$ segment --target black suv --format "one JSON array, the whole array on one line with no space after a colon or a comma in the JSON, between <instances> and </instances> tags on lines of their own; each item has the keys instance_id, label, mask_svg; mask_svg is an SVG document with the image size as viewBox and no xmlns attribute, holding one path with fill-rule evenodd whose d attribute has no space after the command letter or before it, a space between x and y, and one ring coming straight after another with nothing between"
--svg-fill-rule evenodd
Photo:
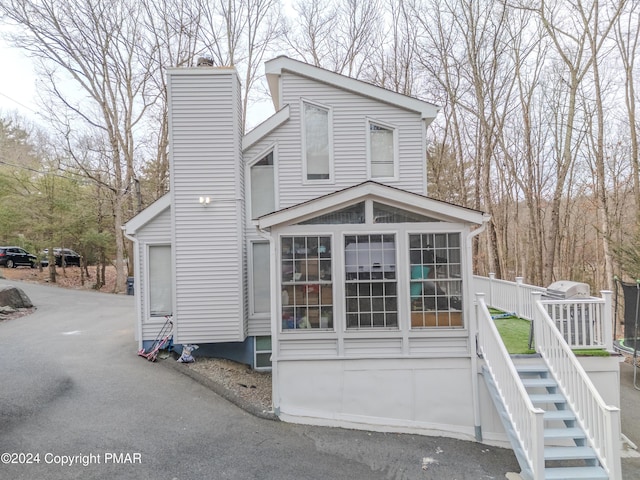
<instances>
[{"instance_id":1,"label":"black suv","mask_svg":"<svg viewBox=\"0 0 640 480\"><path fill-rule=\"evenodd\" d=\"M62 248L54 248L54 254L55 262L56 266L62 266L64 260L65 266L80 266L80 255L74 251L70 249ZM42 256L41 265L44 267L48 266L49 262L48 255L48 249L46 249L42 252Z\"/></svg>"},{"instance_id":2,"label":"black suv","mask_svg":"<svg viewBox=\"0 0 640 480\"><path fill-rule=\"evenodd\" d=\"M8 247L0 247L0 265L4 265L8 268L14 268L20 265L26 265L35 268L37 260L36 256L31 254L19 247L10 246Z\"/></svg>"}]
</instances>

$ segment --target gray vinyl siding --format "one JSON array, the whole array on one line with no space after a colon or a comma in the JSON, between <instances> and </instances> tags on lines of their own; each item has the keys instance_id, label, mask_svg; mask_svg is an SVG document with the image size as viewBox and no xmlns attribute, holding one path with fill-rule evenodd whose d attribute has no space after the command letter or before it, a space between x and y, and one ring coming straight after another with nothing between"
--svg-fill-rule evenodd
<instances>
[{"instance_id":1,"label":"gray vinyl siding","mask_svg":"<svg viewBox=\"0 0 640 480\"><path fill-rule=\"evenodd\" d=\"M254 146L248 154L265 147L267 141L278 141L278 176L279 207L284 208L338 190L367 181L367 141L366 118L393 125L398 132L399 175L397 180L383 182L421 195L426 193L424 126L419 114L344 90L289 73L282 73L283 104L290 104L290 119L265 139ZM331 184L315 183L304 183L302 165L303 159L301 137L301 98L332 108L333 159L334 163L333 180Z\"/></svg>"},{"instance_id":2,"label":"gray vinyl siding","mask_svg":"<svg viewBox=\"0 0 640 480\"><path fill-rule=\"evenodd\" d=\"M271 322L270 318L249 318L248 325L248 336L271 336Z\"/></svg>"},{"instance_id":3,"label":"gray vinyl siding","mask_svg":"<svg viewBox=\"0 0 640 480\"><path fill-rule=\"evenodd\" d=\"M244 222L242 202L241 110L239 82L233 69L182 69L169 72L170 105L171 187L174 226L173 249L176 286L174 308L175 326L174 339L176 343L208 343L241 341L245 339L243 274L244 252L241 229ZM211 204L205 206L198 202L200 196L209 196Z\"/></svg>"},{"instance_id":4,"label":"gray vinyl siding","mask_svg":"<svg viewBox=\"0 0 640 480\"><path fill-rule=\"evenodd\" d=\"M283 102L290 107L290 119L254 144L244 152L245 164L254 162L271 147L275 145L276 209L285 208L368 180L367 171L367 118L393 125L398 131L399 174L397 181L386 181L387 184L420 194L426 193L425 174L426 167L423 123L419 114L296 75L283 73L282 82ZM301 98L321 104L332 109L334 158L334 180L331 184L321 183L305 183L303 177L302 133L300 116ZM270 320L265 318L248 318L248 335L269 335L271 331ZM247 204L246 242L261 239L251 221L253 216ZM247 272L248 281L252 272Z\"/></svg>"},{"instance_id":5,"label":"gray vinyl siding","mask_svg":"<svg viewBox=\"0 0 640 480\"><path fill-rule=\"evenodd\" d=\"M139 264L139 271L143 278L138 283L138 290L136 298L140 303L142 329L142 340L154 340L165 321L164 317L156 318L150 318L147 311L148 305L147 278L148 280L148 260L147 251L149 245L167 245L171 243L171 209L167 208L163 212L159 214L151 221L138 230L136 234L138 248L137 257Z\"/></svg>"}]
</instances>

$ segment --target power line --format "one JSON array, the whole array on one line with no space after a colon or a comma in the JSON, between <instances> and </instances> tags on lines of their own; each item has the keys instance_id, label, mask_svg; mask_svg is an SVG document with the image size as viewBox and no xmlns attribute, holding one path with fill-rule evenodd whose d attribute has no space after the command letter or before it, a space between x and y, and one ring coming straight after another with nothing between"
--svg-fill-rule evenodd
<instances>
[{"instance_id":1,"label":"power line","mask_svg":"<svg viewBox=\"0 0 640 480\"><path fill-rule=\"evenodd\" d=\"M36 173L51 175L61 178L68 179L68 177L63 175L51 172L46 172L23 165L18 165L14 164L1 160L0 159L0 164L6 165L12 167L27 170ZM70 175L74 175L78 176L82 178L86 178L86 176L74 172L68 171L62 171Z\"/></svg>"},{"instance_id":2,"label":"power line","mask_svg":"<svg viewBox=\"0 0 640 480\"><path fill-rule=\"evenodd\" d=\"M8 95L7 95L2 92L0 92L0 96L4 97L22 107L34 113L34 114L38 114L38 112L18 101Z\"/></svg>"}]
</instances>

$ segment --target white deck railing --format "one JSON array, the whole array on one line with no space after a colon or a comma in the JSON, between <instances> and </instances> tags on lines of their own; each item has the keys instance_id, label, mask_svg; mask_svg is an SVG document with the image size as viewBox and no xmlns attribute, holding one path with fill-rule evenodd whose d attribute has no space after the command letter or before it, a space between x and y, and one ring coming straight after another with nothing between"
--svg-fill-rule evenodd
<instances>
[{"instance_id":1,"label":"white deck railing","mask_svg":"<svg viewBox=\"0 0 640 480\"><path fill-rule=\"evenodd\" d=\"M602 298L591 297L582 299L560 300L544 300L548 315L555 321L556 325L572 349L613 349L612 312L612 293L608 291L601 291ZM535 307L535 294L540 293L547 293L545 288L523 283L522 277L517 277L515 282L497 279L493 273L488 277L474 276L474 291L487 294L486 304L490 306L528 320L533 320Z\"/></svg>"},{"instance_id":2,"label":"white deck railing","mask_svg":"<svg viewBox=\"0 0 640 480\"><path fill-rule=\"evenodd\" d=\"M487 305L505 312L512 313L521 318L529 320L533 320L533 293L538 292L546 293L546 288L525 284L522 277L516 277L515 282L497 279L494 274L490 272L489 277L474 276L474 287L475 291L487 294Z\"/></svg>"},{"instance_id":3,"label":"white deck railing","mask_svg":"<svg viewBox=\"0 0 640 480\"><path fill-rule=\"evenodd\" d=\"M492 378L513 425L514 430L533 476L533 480L540 480L544 478L544 435L543 410L538 408L534 407L511 360L492 319L484 298L484 293L477 294L476 314L478 321L478 347L485 361L485 366Z\"/></svg>"},{"instance_id":4,"label":"white deck railing","mask_svg":"<svg viewBox=\"0 0 640 480\"><path fill-rule=\"evenodd\" d=\"M612 351L613 345L613 336L611 320L611 292L604 291L602 298L596 298L573 300L543 300L542 304L546 309L548 315L554 322L560 333L572 349L581 349L604 348Z\"/></svg>"},{"instance_id":5,"label":"white deck railing","mask_svg":"<svg viewBox=\"0 0 640 480\"><path fill-rule=\"evenodd\" d=\"M539 301L535 301L534 326L536 349L542 356L571 406L597 455L603 467L607 472L611 480L617 480L621 478L620 455L619 449L620 429L620 410L616 407L606 405L579 362L547 312L547 306L540 301L540 294L536 294Z\"/></svg>"}]
</instances>

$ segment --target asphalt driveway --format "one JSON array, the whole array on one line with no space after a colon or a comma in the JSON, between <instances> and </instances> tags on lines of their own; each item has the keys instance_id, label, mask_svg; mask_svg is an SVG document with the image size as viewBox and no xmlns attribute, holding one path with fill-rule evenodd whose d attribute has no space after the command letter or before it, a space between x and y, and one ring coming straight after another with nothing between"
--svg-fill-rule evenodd
<instances>
[{"instance_id":1,"label":"asphalt driveway","mask_svg":"<svg viewBox=\"0 0 640 480\"><path fill-rule=\"evenodd\" d=\"M69 290L52 287L0 280L0 285L13 284L23 289L39 309L29 316L0 323L0 455L0 478L25 479L240 479L439 479L500 479L519 469L512 451L451 439L302 426L257 419L180 373L137 357L133 331L135 315L133 297Z\"/></svg>"}]
</instances>

